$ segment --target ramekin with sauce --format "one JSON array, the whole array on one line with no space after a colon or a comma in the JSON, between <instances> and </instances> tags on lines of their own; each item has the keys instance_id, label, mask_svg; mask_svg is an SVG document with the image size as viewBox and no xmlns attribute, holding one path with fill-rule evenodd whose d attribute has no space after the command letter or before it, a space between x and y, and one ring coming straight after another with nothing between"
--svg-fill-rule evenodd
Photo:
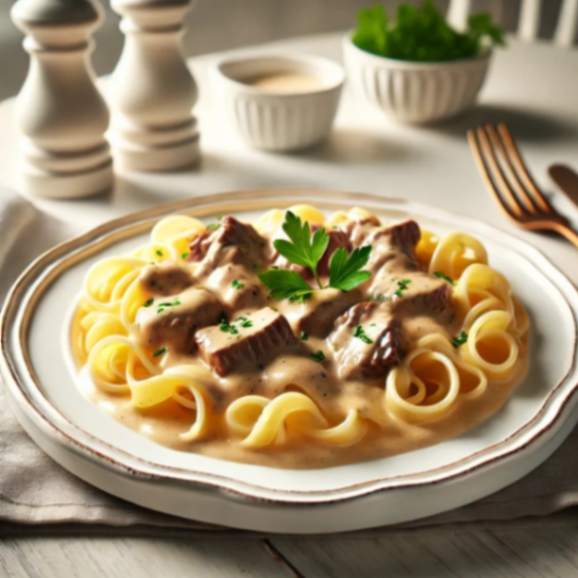
<instances>
[{"instance_id":1,"label":"ramekin with sauce","mask_svg":"<svg viewBox=\"0 0 578 578\"><path fill-rule=\"evenodd\" d=\"M246 143L256 148L274 151L286 151L304 148L324 139L330 131L335 117L344 80L344 73L341 66L331 60L303 55L287 56L269 55L226 59L216 64L214 70L214 85L220 100L221 108L228 122Z\"/></svg>"}]
</instances>

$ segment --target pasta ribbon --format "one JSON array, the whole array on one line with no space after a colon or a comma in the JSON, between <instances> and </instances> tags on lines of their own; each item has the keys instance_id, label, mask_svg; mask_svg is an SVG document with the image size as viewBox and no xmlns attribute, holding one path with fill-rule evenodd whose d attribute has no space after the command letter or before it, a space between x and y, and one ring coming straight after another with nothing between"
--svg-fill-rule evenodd
<instances>
[{"instance_id":1,"label":"pasta ribbon","mask_svg":"<svg viewBox=\"0 0 578 578\"><path fill-rule=\"evenodd\" d=\"M440 240L434 250L429 265L429 272L433 274L439 272L443 273L453 279L458 279L466 268L470 265L476 263L487 264L487 254L483 245L476 239L464 233L455 232L447 235Z\"/></svg>"},{"instance_id":2,"label":"pasta ribbon","mask_svg":"<svg viewBox=\"0 0 578 578\"><path fill-rule=\"evenodd\" d=\"M169 247L174 258L178 258L187 252L191 241L196 237L207 230L206 225L199 220L185 215L171 215L160 220L153 228L151 234L151 240L153 244L158 244Z\"/></svg>"}]
</instances>

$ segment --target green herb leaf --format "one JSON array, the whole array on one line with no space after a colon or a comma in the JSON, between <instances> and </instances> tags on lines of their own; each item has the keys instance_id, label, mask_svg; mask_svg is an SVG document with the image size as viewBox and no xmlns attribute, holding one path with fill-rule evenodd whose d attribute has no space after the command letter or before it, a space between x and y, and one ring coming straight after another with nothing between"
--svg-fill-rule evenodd
<instances>
[{"instance_id":1,"label":"green herb leaf","mask_svg":"<svg viewBox=\"0 0 578 578\"><path fill-rule=\"evenodd\" d=\"M440 271L437 271L433 274L437 277L444 280L453 286L455 283L453 279L447 275Z\"/></svg>"},{"instance_id":2,"label":"green herb leaf","mask_svg":"<svg viewBox=\"0 0 578 578\"><path fill-rule=\"evenodd\" d=\"M153 352L153 357L158 357L167 352L167 348L166 347L162 347Z\"/></svg>"},{"instance_id":3,"label":"green herb leaf","mask_svg":"<svg viewBox=\"0 0 578 578\"><path fill-rule=\"evenodd\" d=\"M357 325L355 328L353 335L354 337L359 339L363 342L367 344L369 344L373 343L373 341L366 333L362 326L363 325Z\"/></svg>"},{"instance_id":4,"label":"green herb leaf","mask_svg":"<svg viewBox=\"0 0 578 578\"><path fill-rule=\"evenodd\" d=\"M457 348L462 345L466 343L468 339L468 335L466 331L461 331L459 335L456 337L452 338L451 342L454 347Z\"/></svg>"},{"instance_id":5,"label":"green herb leaf","mask_svg":"<svg viewBox=\"0 0 578 578\"><path fill-rule=\"evenodd\" d=\"M325 359L325 354L320 350L317 351L310 354L311 359L320 363L322 363Z\"/></svg>"},{"instance_id":6,"label":"green herb leaf","mask_svg":"<svg viewBox=\"0 0 578 578\"><path fill-rule=\"evenodd\" d=\"M372 247L368 245L354 250L350 254L342 247L335 250L331 257L329 268L330 279L329 283L331 287L345 291L350 291L370 278L371 272L360 270L367 264Z\"/></svg>"},{"instance_id":7,"label":"green herb leaf","mask_svg":"<svg viewBox=\"0 0 578 578\"><path fill-rule=\"evenodd\" d=\"M229 323L227 319L224 317L220 319L219 327L220 331L231 334L232 335L238 335L239 331L238 330L234 325Z\"/></svg>"},{"instance_id":8,"label":"green herb leaf","mask_svg":"<svg viewBox=\"0 0 578 578\"><path fill-rule=\"evenodd\" d=\"M270 292L273 299L289 299L293 301L302 301L308 298L312 294L313 290L302 277L296 272L287 270L275 269L269 269L259 275L261 282L266 285Z\"/></svg>"},{"instance_id":9,"label":"green herb leaf","mask_svg":"<svg viewBox=\"0 0 578 578\"><path fill-rule=\"evenodd\" d=\"M216 230L220 227L220 223L209 223L206 228L207 228L208 231L212 232Z\"/></svg>"},{"instance_id":10,"label":"green herb leaf","mask_svg":"<svg viewBox=\"0 0 578 578\"><path fill-rule=\"evenodd\" d=\"M241 316L232 322L238 324L243 328L250 328L253 326L253 322L245 316Z\"/></svg>"},{"instance_id":11,"label":"green herb leaf","mask_svg":"<svg viewBox=\"0 0 578 578\"><path fill-rule=\"evenodd\" d=\"M162 257L164 254L162 250L160 249L156 249L155 251L155 255L159 257Z\"/></svg>"},{"instance_id":12,"label":"green herb leaf","mask_svg":"<svg viewBox=\"0 0 578 578\"><path fill-rule=\"evenodd\" d=\"M398 281L397 282L397 288L394 292L394 296L401 297L411 283L411 279L402 279Z\"/></svg>"},{"instance_id":13,"label":"green herb leaf","mask_svg":"<svg viewBox=\"0 0 578 578\"><path fill-rule=\"evenodd\" d=\"M143 306L148 308L149 307L154 303L154 298L149 298L148 301L147 299L143 305Z\"/></svg>"},{"instance_id":14,"label":"green herb leaf","mask_svg":"<svg viewBox=\"0 0 578 578\"><path fill-rule=\"evenodd\" d=\"M177 298L176 298L172 301L168 301L162 302L157 305L157 314L161 314L162 313L168 308L174 307L180 305L181 301Z\"/></svg>"},{"instance_id":15,"label":"green herb leaf","mask_svg":"<svg viewBox=\"0 0 578 578\"><path fill-rule=\"evenodd\" d=\"M239 290L245 287L245 284L238 280L239 279L234 279L231 284L232 287Z\"/></svg>"},{"instance_id":16,"label":"green herb leaf","mask_svg":"<svg viewBox=\"0 0 578 578\"><path fill-rule=\"evenodd\" d=\"M287 211L283 225L283 229L290 240L280 239L274 240L274 246L279 253L292 263L306 267L317 277L317 266L319 261L325 252L329 243L329 237L325 229L320 228L312 236L308 222L302 222L300 218L292 213L291 211Z\"/></svg>"},{"instance_id":17,"label":"green herb leaf","mask_svg":"<svg viewBox=\"0 0 578 578\"><path fill-rule=\"evenodd\" d=\"M185 260L189 258L190 252L186 251L181 254L181 258Z\"/></svg>"},{"instance_id":18,"label":"green herb leaf","mask_svg":"<svg viewBox=\"0 0 578 578\"><path fill-rule=\"evenodd\" d=\"M398 8L395 20L391 21L382 5L378 5L360 10L357 16L357 26L352 37L353 43L361 49L374 54L394 59L422 62L441 62L474 57L478 55L488 46L504 44L503 30L492 22L491 16L487 13L472 14L469 18L467 31L459 32L449 25L444 17L431 0L424 0L418 5L403 3Z\"/></svg>"},{"instance_id":19,"label":"green herb leaf","mask_svg":"<svg viewBox=\"0 0 578 578\"><path fill-rule=\"evenodd\" d=\"M309 334L304 331L301 331L299 336L302 341L307 341L309 336L307 335Z\"/></svg>"}]
</instances>

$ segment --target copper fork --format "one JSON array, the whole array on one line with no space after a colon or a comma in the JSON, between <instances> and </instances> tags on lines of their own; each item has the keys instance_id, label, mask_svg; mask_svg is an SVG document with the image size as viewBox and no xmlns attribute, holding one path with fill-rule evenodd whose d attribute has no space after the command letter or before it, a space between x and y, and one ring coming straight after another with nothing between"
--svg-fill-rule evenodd
<instances>
[{"instance_id":1,"label":"copper fork","mask_svg":"<svg viewBox=\"0 0 578 578\"><path fill-rule=\"evenodd\" d=\"M467 138L473 155L486 186L506 216L522 228L534 231L553 231L561 235L578 248L578 233L570 224L567 219L556 210L542 192L532 177L507 126L501 123L496 126L490 124L467 131Z\"/></svg>"}]
</instances>

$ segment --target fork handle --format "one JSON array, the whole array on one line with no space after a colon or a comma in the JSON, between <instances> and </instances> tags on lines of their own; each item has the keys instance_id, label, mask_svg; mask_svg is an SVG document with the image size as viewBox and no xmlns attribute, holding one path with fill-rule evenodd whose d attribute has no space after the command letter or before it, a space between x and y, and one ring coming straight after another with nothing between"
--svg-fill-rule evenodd
<instances>
[{"instance_id":1,"label":"fork handle","mask_svg":"<svg viewBox=\"0 0 578 578\"><path fill-rule=\"evenodd\" d=\"M578 249L578 232L568 225L560 223L557 223L555 229L559 234L563 236L571 243Z\"/></svg>"}]
</instances>

